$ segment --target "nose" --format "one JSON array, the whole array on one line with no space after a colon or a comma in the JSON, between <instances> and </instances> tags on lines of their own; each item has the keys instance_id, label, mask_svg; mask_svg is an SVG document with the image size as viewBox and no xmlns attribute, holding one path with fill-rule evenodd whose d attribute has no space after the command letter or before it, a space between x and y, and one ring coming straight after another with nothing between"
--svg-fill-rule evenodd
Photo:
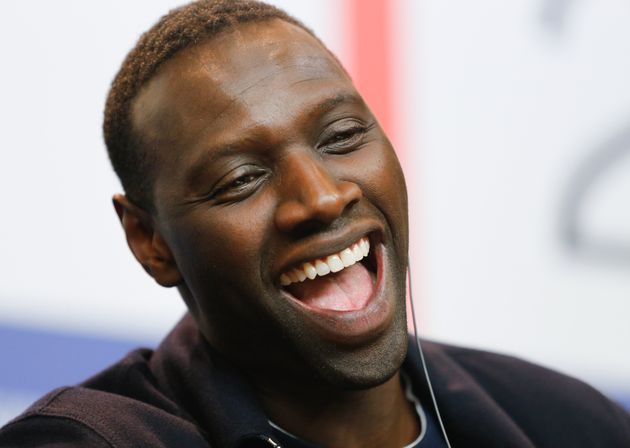
<instances>
[{"instance_id":1,"label":"nose","mask_svg":"<svg viewBox=\"0 0 630 448\"><path fill-rule=\"evenodd\" d=\"M360 200L362 196L362 192L359 186L353 182L337 180L324 165L322 161L311 155L302 153L288 155L283 164L283 174L281 178L280 192L281 200L276 210L275 217L276 228L284 232L294 232L299 228L311 225L328 225L343 214L344 210Z\"/></svg>"}]
</instances>

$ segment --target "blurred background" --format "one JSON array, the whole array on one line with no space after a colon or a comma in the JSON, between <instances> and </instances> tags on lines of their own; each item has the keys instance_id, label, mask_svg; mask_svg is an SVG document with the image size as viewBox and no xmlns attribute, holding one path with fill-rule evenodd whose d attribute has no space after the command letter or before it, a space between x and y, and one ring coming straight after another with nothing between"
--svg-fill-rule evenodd
<instances>
[{"instance_id":1,"label":"blurred background","mask_svg":"<svg viewBox=\"0 0 630 448\"><path fill-rule=\"evenodd\" d=\"M410 196L414 301L423 337L513 354L584 379L630 409L630 31L630 3L624 0L458 0L272 0L307 24L339 55L392 139L404 165ZM180 1L169 0L88 2L76 0L6 2L0 20L2 67L0 71L0 204L0 425L44 393L57 386L79 382L139 345L155 346L185 311L176 291L160 288L143 272L130 255L109 198L121 188L109 166L101 134L102 111L108 86L124 57L142 32Z\"/></svg>"}]
</instances>

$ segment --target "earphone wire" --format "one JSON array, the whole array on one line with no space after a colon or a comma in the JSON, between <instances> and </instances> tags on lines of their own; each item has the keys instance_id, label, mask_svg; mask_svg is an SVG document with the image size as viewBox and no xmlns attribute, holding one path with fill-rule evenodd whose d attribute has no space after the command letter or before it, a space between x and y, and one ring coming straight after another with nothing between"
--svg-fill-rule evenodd
<instances>
[{"instance_id":1,"label":"earphone wire","mask_svg":"<svg viewBox=\"0 0 630 448\"><path fill-rule=\"evenodd\" d=\"M429 375L426 362L420 342L413 299L412 288L412 283L410 261L408 261L407 272L407 282L409 294L410 305L414 335L415 344L420 356L422 366L429 390L438 421L440 425L441 431L448 448L452 448L451 447L442 419Z\"/></svg>"}]
</instances>

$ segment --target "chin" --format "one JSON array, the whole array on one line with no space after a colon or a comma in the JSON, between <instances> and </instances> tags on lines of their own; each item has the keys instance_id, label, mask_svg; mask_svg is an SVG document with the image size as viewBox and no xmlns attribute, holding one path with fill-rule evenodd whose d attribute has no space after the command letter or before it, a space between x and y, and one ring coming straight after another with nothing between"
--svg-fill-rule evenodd
<instances>
[{"instance_id":1,"label":"chin","mask_svg":"<svg viewBox=\"0 0 630 448\"><path fill-rule=\"evenodd\" d=\"M358 390L371 388L381 385L393 377L399 370L407 354L408 339L405 320L404 315L396 317L392 330L381 338L368 345L359 348L349 349L339 349L325 350L316 357L314 368L320 378L333 387L348 390Z\"/></svg>"}]
</instances>

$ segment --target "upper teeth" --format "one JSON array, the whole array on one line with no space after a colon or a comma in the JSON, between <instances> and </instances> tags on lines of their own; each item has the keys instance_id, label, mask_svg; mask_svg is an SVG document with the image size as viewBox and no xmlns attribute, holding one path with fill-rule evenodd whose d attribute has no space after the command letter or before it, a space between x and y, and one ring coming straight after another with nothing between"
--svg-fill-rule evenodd
<instances>
[{"instance_id":1,"label":"upper teeth","mask_svg":"<svg viewBox=\"0 0 630 448\"><path fill-rule=\"evenodd\" d=\"M283 273L280 277L280 282L283 287L293 283L302 282L306 279L313 279L318 276L324 276L332 272L338 272L349 266L354 264L363 258L368 255L370 247L369 240L363 236L359 241L337 253L332 254L324 258L314 260L304 263L300 266Z\"/></svg>"}]
</instances>

